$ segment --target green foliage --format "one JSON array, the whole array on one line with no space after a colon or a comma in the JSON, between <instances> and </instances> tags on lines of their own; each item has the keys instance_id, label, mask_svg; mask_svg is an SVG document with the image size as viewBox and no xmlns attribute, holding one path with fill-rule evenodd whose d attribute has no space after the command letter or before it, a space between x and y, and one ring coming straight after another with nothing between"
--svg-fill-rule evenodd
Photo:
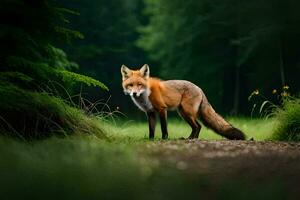
<instances>
[{"instance_id":1,"label":"green foliage","mask_svg":"<svg viewBox=\"0 0 300 200\"><path fill-rule=\"evenodd\" d=\"M23 138L43 138L54 134L63 135L67 135L76 133L79 134L93 134L102 138L106 135L101 127L101 120L100 120L93 116L88 116L82 111L71 106L66 102L59 98L51 96L47 93L35 92L30 92L19 88L13 85L0 85L0 92L2 96L0 103L0 134L9 133L10 136L15 136Z\"/></svg>"},{"instance_id":2,"label":"green foliage","mask_svg":"<svg viewBox=\"0 0 300 200\"><path fill-rule=\"evenodd\" d=\"M147 61L144 56L144 52L135 46L135 42L139 36L139 34L136 29L140 24L143 18L141 14L143 11L142 0L112 0L108 1L104 0L75 1L71 0L61 0L62 4L80 13L80 16L74 15L70 17L71 27L80 30L84 35L86 39L72 41L71 45L63 47L71 59L76 61L81 67L76 71L98 79L104 82L110 89L109 96L111 96L109 103L111 107L116 107L127 108L129 101L128 97L125 101L120 101L124 94L120 83L121 81L120 68L123 63L129 66L139 67ZM99 92L95 89L90 88L87 96L93 99L102 98L106 99L107 97L99 96Z\"/></svg>"},{"instance_id":3,"label":"green foliage","mask_svg":"<svg viewBox=\"0 0 300 200\"><path fill-rule=\"evenodd\" d=\"M294 99L287 99L284 101L283 108L278 108L276 112L275 113L276 118L278 122L273 137L273 139L277 140L290 141L300 141L300 101L299 97Z\"/></svg>"},{"instance_id":4,"label":"green foliage","mask_svg":"<svg viewBox=\"0 0 300 200\"><path fill-rule=\"evenodd\" d=\"M71 30L67 28L61 27L57 27L59 26L55 27L55 31L64 35L66 38L67 39L69 40L75 37L76 38L84 39L84 35L77 31Z\"/></svg>"},{"instance_id":5,"label":"green foliage","mask_svg":"<svg viewBox=\"0 0 300 200\"><path fill-rule=\"evenodd\" d=\"M67 27L69 22L65 16L69 14L77 14L69 10L57 6L57 2L52 0L38 1L17 0L5 1L0 2L0 10L2 22L0 26L0 41L1 45L0 52L0 89L1 93L0 106L0 133L11 133L11 135L28 138L42 138L57 133L61 135L76 133L94 133L104 136L103 132L96 118L91 116L88 118L84 112L70 106L71 102L67 102L61 99L60 94L52 87L51 83L58 83L62 88L73 85L78 82L98 87L107 90L107 87L102 83L90 77L71 72L70 70L78 69L78 65L68 59L67 55L62 49L55 47L55 44L69 41L75 38L84 38L81 33Z\"/></svg>"},{"instance_id":6,"label":"green foliage","mask_svg":"<svg viewBox=\"0 0 300 200\"><path fill-rule=\"evenodd\" d=\"M29 77L31 77L36 85L45 84L50 80L60 82L61 76L68 75L68 77L62 79L66 81L76 81L77 77L79 82L85 80L87 84L93 83L96 86L101 86L102 89L104 85L97 81L90 78L73 75L71 80L69 74L64 71L78 68L78 65L68 59L66 54L63 50L56 47L52 44L74 38L84 38L80 32L67 28L68 20L66 20L65 14L75 14L69 10L56 7L54 1L46 1L33 3L23 0L14 0L9 2L5 1L1 3L0 11L6 18L5 22L2 26L0 33L0 42L3 44L0 51L1 57L3 61L1 64L1 72L15 71L21 73ZM11 20L13 17L18 18L25 17L21 20ZM66 82L67 85L71 83Z\"/></svg>"},{"instance_id":7,"label":"green foliage","mask_svg":"<svg viewBox=\"0 0 300 200\"><path fill-rule=\"evenodd\" d=\"M233 34L229 22L224 20L232 20L224 17L224 13L219 12L222 6L223 11L231 12L226 3L218 2L218 7L216 2L208 1L182 1L178 0L174 1L147 1L147 7L146 12L150 17L150 21L148 25L140 29L142 36L138 42L138 46L145 49L153 60L159 63L161 66L159 70L161 76L166 79L184 79L192 81L203 88L212 102L216 106L220 106L220 102L215 101L222 98L223 94L223 86L222 77L226 66L229 66L225 69L230 70L234 65L233 61L234 55L230 55L231 49L228 44L228 37ZM224 62L225 56L229 61ZM219 54L222 50L225 54ZM226 28L229 31L225 32Z\"/></svg>"},{"instance_id":8,"label":"green foliage","mask_svg":"<svg viewBox=\"0 0 300 200\"><path fill-rule=\"evenodd\" d=\"M167 79L185 79L190 80L203 88L212 103L219 110L228 111L241 110L248 115L251 108L246 100L250 93L256 88L261 88L263 92L271 91L275 88L287 84L292 85L295 91L299 91L300 87L297 75L300 73L299 60L299 37L297 36L300 32L299 26L295 25L300 21L299 11L300 3L296 1L274 0L261 1L219 0L215 1L205 0L197 1L189 0L185 1L177 0L146 0L145 14L149 17L149 23L139 28L141 36L137 42L138 46L147 52L151 60L158 63L160 76Z\"/></svg>"},{"instance_id":9,"label":"green foliage","mask_svg":"<svg viewBox=\"0 0 300 200\"><path fill-rule=\"evenodd\" d=\"M270 93L263 94L257 89L252 92L248 98L248 101L253 103L251 114L251 117L256 116L262 116L271 117L275 114L274 110L282 108L285 103L287 99L291 98L290 93L290 88L287 84L281 88L275 89L272 90L272 93L268 92Z\"/></svg>"},{"instance_id":10,"label":"green foliage","mask_svg":"<svg viewBox=\"0 0 300 200\"><path fill-rule=\"evenodd\" d=\"M22 74L25 76L30 77L31 80L37 83L46 83L50 80L57 81L61 80L67 85L73 84L77 82L81 82L86 84L90 86L90 85L97 86L101 88L106 90L108 89L104 84L99 81L87 76L82 75L66 70L67 69L71 69L78 68L77 64L68 60L66 55L64 51L60 49L56 48L52 46L47 46L46 51L50 57L40 62L32 61L25 58L19 57L12 57L8 58L8 62L12 69L21 71L16 75ZM9 72L2 72L5 73L10 73L10 76L14 75ZM27 73L30 75L26 75L22 73Z\"/></svg>"},{"instance_id":11,"label":"green foliage","mask_svg":"<svg viewBox=\"0 0 300 200\"><path fill-rule=\"evenodd\" d=\"M69 82L79 82L87 84L89 86L97 86L105 90L109 90L108 89L104 84L99 81L94 79L87 76L86 76L72 72L64 70L62 71L58 71L62 76L64 81Z\"/></svg>"},{"instance_id":12,"label":"green foliage","mask_svg":"<svg viewBox=\"0 0 300 200\"><path fill-rule=\"evenodd\" d=\"M0 72L0 78L1 82L9 82L11 80L15 80L15 79L25 82L30 82L34 80L29 76L19 72L15 72L7 71L5 72Z\"/></svg>"}]
</instances>

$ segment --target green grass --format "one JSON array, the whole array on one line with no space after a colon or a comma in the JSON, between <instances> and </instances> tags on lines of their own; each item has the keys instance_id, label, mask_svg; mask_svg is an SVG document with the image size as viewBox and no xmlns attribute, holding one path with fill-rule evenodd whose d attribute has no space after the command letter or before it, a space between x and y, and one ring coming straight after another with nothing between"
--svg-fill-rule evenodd
<instances>
[{"instance_id":1,"label":"green grass","mask_svg":"<svg viewBox=\"0 0 300 200\"><path fill-rule=\"evenodd\" d=\"M0 93L2 96L0 103L0 134L9 133L8 135L28 139L35 139L48 137L54 135L59 135L63 136L71 134L88 134L92 133L100 137L105 137L105 133L102 129L102 125L96 117L87 115L82 110L75 107L68 102L45 92L36 92L28 91L12 85L2 85L0 82Z\"/></svg>"},{"instance_id":2,"label":"green grass","mask_svg":"<svg viewBox=\"0 0 300 200\"><path fill-rule=\"evenodd\" d=\"M0 153L1 157L0 166L0 173L1 197L7 197L7 199L58 199L94 199L109 198L118 199L125 195L129 198L133 198L136 194L133 190L144 191L142 183L144 177L142 169L138 163L136 153L126 146L121 144L117 145L112 145L95 137L90 136L60 139L58 138L53 138L42 141L30 143L25 143L3 138L0 139Z\"/></svg>"},{"instance_id":3,"label":"green grass","mask_svg":"<svg viewBox=\"0 0 300 200\"><path fill-rule=\"evenodd\" d=\"M275 121L271 119L260 119L238 118L229 118L228 120L231 124L240 129L246 134L248 139L252 138L255 140L265 140L270 139L273 132ZM113 133L112 136L116 138L122 138L126 140L142 140L148 138L148 125L145 118L145 122L128 121L126 122L121 121L116 123L115 127L109 124L106 125L107 131L109 133ZM184 121L180 119L170 119L168 122L169 135L169 139L178 139L182 137L186 138L190 135L191 130L188 124ZM211 130L203 126L200 133L200 139L222 139L222 137L218 135ZM156 128L155 138L160 140L161 134L160 125L158 121Z\"/></svg>"},{"instance_id":4,"label":"green grass","mask_svg":"<svg viewBox=\"0 0 300 200\"><path fill-rule=\"evenodd\" d=\"M209 175L201 174L196 174L188 176L179 170L159 166L154 158L142 153L143 145L150 142L147 138L147 124L139 122L130 121L130 122L118 122L116 127L104 122L99 122L104 131L109 133L110 140L104 140L91 134L87 135L81 134L59 138L54 137L39 141L27 142L5 137L0 137L0 178L1 198L6 199L123 199L196 199L214 197L218 199L223 199L227 197L231 199L280 199L282 192L282 188L279 183L273 182L259 185L254 188L245 180L230 180L219 184L216 189L212 179ZM232 123L247 133L248 137L254 137L260 140L268 139L274 122L270 120L230 119ZM170 120L169 126L171 139L188 136L190 129L184 122L176 120ZM200 138L211 139L221 139L217 135L203 128ZM161 135L157 133L157 140Z\"/></svg>"},{"instance_id":5,"label":"green grass","mask_svg":"<svg viewBox=\"0 0 300 200\"><path fill-rule=\"evenodd\" d=\"M300 141L300 100L299 98L297 99L288 99L284 101L283 108L277 108L277 110L275 113L278 123L277 122L276 128L274 132L273 138L274 140L291 141Z\"/></svg>"}]
</instances>

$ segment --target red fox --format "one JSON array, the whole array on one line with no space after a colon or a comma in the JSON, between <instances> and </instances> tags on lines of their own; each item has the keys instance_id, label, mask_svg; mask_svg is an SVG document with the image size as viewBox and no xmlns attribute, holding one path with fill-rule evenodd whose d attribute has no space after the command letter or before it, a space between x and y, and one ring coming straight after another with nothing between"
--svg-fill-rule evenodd
<instances>
[{"instance_id":1,"label":"red fox","mask_svg":"<svg viewBox=\"0 0 300 200\"><path fill-rule=\"evenodd\" d=\"M206 127L207 126L222 136L229 139L244 140L245 136L243 132L234 127L215 111L208 101L202 90L197 86L189 81L181 80L171 80L163 81L159 79L150 77L150 71L149 67L146 63L138 70L132 70L124 65L121 66L122 84L125 94L129 94L136 105L139 108L147 114L149 126L149 138L154 139L156 120L156 112L158 112L161 124L162 138L167 140L168 136L167 121L167 110L178 109L179 113L185 121L189 124L192 129L189 139L198 138L201 129L201 125L197 120L198 116Z\"/></svg>"}]
</instances>

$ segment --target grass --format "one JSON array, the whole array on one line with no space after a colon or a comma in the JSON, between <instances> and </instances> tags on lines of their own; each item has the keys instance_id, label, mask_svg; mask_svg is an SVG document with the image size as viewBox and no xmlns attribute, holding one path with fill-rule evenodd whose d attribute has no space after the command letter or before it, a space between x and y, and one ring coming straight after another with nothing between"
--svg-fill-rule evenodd
<instances>
[{"instance_id":1,"label":"grass","mask_svg":"<svg viewBox=\"0 0 300 200\"><path fill-rule=\"evenodd\" d=\"M0 169L1 178L0 182L1 186L1 196L10 199L90 199L105 199L109 198L116 199L123 197L126 194L128 198L133 197L135 189L141 190L142 172L138 166L134 152L129 148L123 145L111 145L102 141L95 137L90 136L78 137L61 139L57 138L53 138L38 142L26 143L1 138L0 147L1 156ZM134 181L131 181L131 177L135 177Z\"/></svg>"},{"instance_id":2,"label":"grass","mask_svg":"<svg viewBox=\"0 0 300 200\"><path fill-rule=\"evenodd\" d=\"M155 160L142 152L143 145L150 143L147 138L147 124L139 122L129 121L131 122L117 122L116 126L101 122L102 127L112 140L104 140L92 135L75 135L62 138L54 137L39 141L25 142L0 136L0 176L1 198L6 199L123 199L196 199L213 197L217 199L261 199L281 199L283 189L279 183L273 181L269 183L263 182L254 187L246 180L230 180L220 183L217 188L213 182L213 176L202 174L195 174L188 176L179 170L159 166ZM270 120L260 120L238 119L233 118L229 121L247 133L248 137L253 137L258 140L264 140L269 138L274 121ZM188 126L183 122L176 120L170 120L169 126L171 140L182 136L187 137L190 131ZM203 128L201 139L220 139L220 137L208 130ZM160 138L159 129L156 138Z\"/></svg>"},{"instance_id":3,"label":"grass","mask_svg":"<svg viewBox=\"0 0 300 200\"><path fill-rule=\"evenodd\" d=\"M273 132L273 128L275 124L275 121L271 119L260 119L238 118L229 118L228 121L233 125L242 130L246 134L248 139L252 138L259 141L264 140L270 139ZM112 136L116 138L121 138L127 140L143 140L148 138L148 127L145 116L145 122L135 121L126 121L128 122L121 121L117 122L115 128L110 124L105 125L109 133L113 133ZM183 137L187 138L190 134L191 130L188 124L180 119L170 119L168 122L169 135L169 139L177 139ZM203 126L200 133L200 139L222 139L222 137L218 135L211 130ZM160 124L157 122L155 138L160 139L161 137Z\"/></svg>"},{"instance_id":4,"label":"grass","mask_svg":"<svg viewBox=\"0 0 300 200\"><path fill-rule=\"evenodd\" d=\"M283 108L277 108L277 112L275 112L276 117L278 122L273 136L273 139L277 140L288 141L300 141L300 100L299 98L297 99L289 99L284 101Z\"/></svg>"},{"instance_id":5,"label":"grass","mask_svg":"<svg viewBox=\"0 0 300 200\"><path fill-rule=\"evenodd\" d=\"M96 117L87 115L82 110L70 105L68 102L45 92L36 92L28 91L12 85L0 85L0 92L2 96L0 103L0 134L9 133L9 136L13 136L21 138L32 139L45 138L54 135L54 134L63 136L71 134L87 134L92 133L100 137L105 137L102 127Z\"/></svg>"}]
</instances>

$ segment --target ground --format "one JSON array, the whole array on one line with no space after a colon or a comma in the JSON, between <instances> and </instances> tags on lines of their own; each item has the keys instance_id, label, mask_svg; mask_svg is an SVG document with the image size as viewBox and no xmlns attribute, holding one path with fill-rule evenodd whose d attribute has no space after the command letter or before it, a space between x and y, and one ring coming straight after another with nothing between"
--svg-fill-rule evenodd
<instances>
[{"instance_id":1,"label":"ground","mask_svg":"<svg viewBox=\"0 0 300 200\"><path fill-rule=\"evenodd\" d=\"M282 142L274 142L268 141L264 142L254 141L241 141L219 140L175 140L173 141L165 141L155 142L147 144L147 150L143 149L142 153L146 152L150 155L155 157L163 163L170 166L175 165L178 169L195 172L216 173L221 172L223 175L230 174L235 171L242 173L237 175L243 175L246 170L248 175L249 173L248 169L253 169L260 167L262 175L267 176L267 172L275 172L279 175L282 173L289 173L300 176L300 171L293 169L300 169L300 143ZM258 170L256 170L252 175L260 175Z\"/></svg>"},{"instance_id":2,"label":"ground","mask_svg":"<svg viewBox=\"0 0 300 200\"><path fill-rule=\"evenodd\" d=\"M178 141L155 142L147 145L147 152L152 156L156 158L161 165L181 170L190 175L199 174L210 175L212 185L217 185L226 180L247 180L248 183L260 185L261 181L271 181L280 180L288 190L288 195L296 195L300 198L300 143L275 142L267 141L266 142L252 141L207 140L206 140L176 140Z\"/></svg>"},{"instance_id":3,"label":"ground","mask_svg":"<svg viewBox=\"0 0 300 200\"><path fill-rule=\"evenodd\" d=\"M270 138L275 122L270 120L230 119L232 123L246 132L248 139L252 138L256 141L230 141L222 138L204 128L200 140L181 140L177 138L188 136L190 130L183 122L171 120L169 124L170 130L170 140L159 140L160 135L159 130L154 141L148 141L147 136L147 123L131 122L111 124L101 122L105 129L109 134L109 141L98 138L94 134L89 135L65 137L60 138L54 137L39 141L24 142L0 136L0 177L1 199L126 199L173 199L292 199L300 199L300 143L274 142Z\"/></svg>"}]
</instances>

